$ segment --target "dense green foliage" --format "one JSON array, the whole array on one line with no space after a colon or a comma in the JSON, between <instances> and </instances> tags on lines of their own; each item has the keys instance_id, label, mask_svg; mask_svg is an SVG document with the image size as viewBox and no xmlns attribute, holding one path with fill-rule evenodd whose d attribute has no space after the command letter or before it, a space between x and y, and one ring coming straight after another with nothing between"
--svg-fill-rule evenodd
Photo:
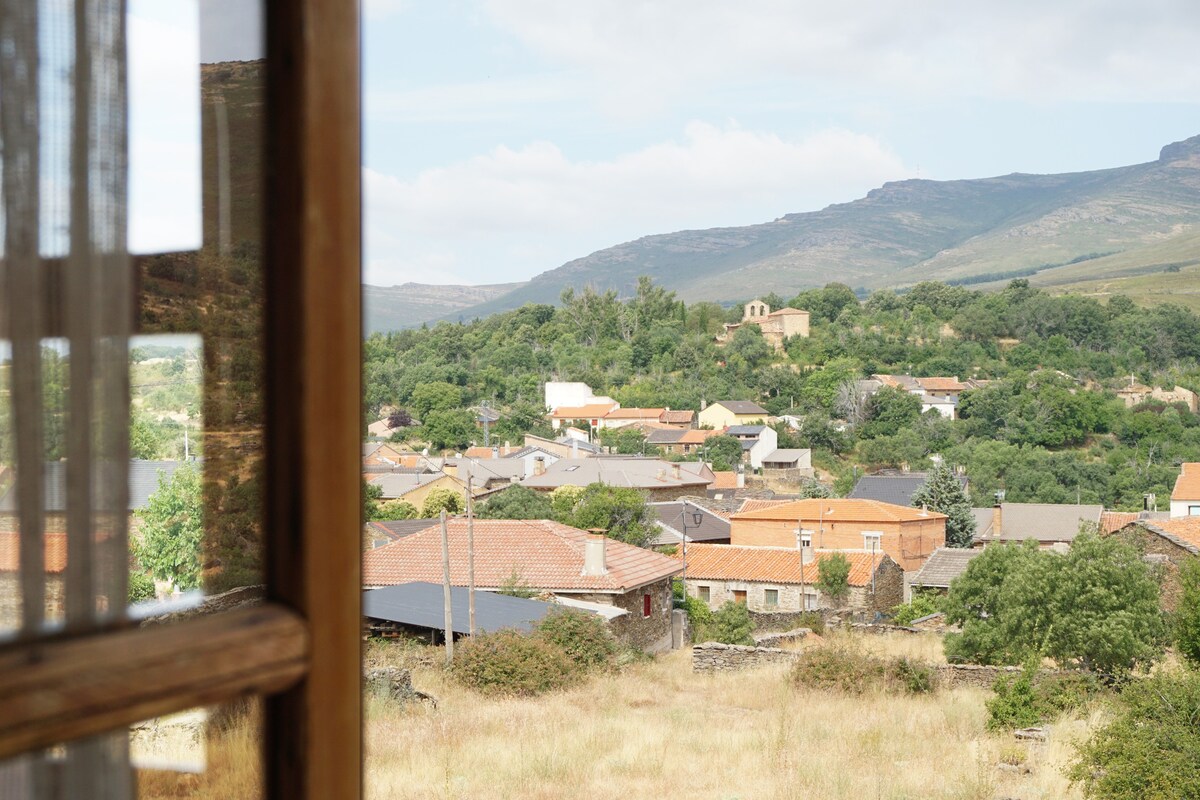
<instances>
[{"instance_id":1,"label":"dense green foliage","mask_svg":"<svg viewBox=\"0 0 1200 800\"><path fill-rule=\"evenodd\" d=\"M156 599L156 587L153 579L144 573L135 571L131 571L129 575L128 588L128 602L131 604L148 600Z\"/></svg>"},{"instance_id":2,"label":"dense green foliage","mask_svg":"<svg viewBox=\"0 0 1200 800\"><path fill-rule=\"evenodd\" d=\"M138 511L139 535L132 548L141 567L159 580L171 580L180 591L199 587L201 566L200 555L201 542L204 531L200 473L190 463L178 467L170 477L160 473L156 490L149 497L145 508Z\"/></svg>"},{"instance_id":3,"label":"dense green foliage","mask_svg":"<svg viewBox=\"0 0 1200 800\"><path fill-rule=\"evenodd\" d=\"M569 686L578 679L580 671L564 649L545 638L509 630L502 630L497 632L480 634L457 642L454 660L450 666L451 674L466 686L487 694L501 694L530 696Z\"/></svg>"},{"instance_id":4,"label":"dense green foliage","mask_svg":"<svg viewBox=\"0 0 1200 800\"><path fill-rule=\"evenodd\" d=\"M915 507L924 507L948 516L946 524L946 544L950 547L969 547L976 533L976 524L967 493L953 473L944 463L937 463L923 485L912 495L911 504Z\"/></svg>"},{"instance_id":5,"label":"dense green foliage","mask_svg":"<svg viewBox=\"0 0 1200 800\"><path fill-rule=\"evenodd\" d=\"M1191 557L1180 569L1179 577L1181 588L1177 609L1174 616L1174 640L1179 653L1196 667L1200 667L1200 560Z\"/></svg>"},{"instance_id":6,"label":"dense green foliage","mask_svg":"<svg viewBox=\"0 0 1200 800\"><path fill-rule=\"evenodd\" d=\"M537 635L563 649L578 668L585 670L603 669L611 666L618 650L617 641L603 619L595 614L574 609L559 609L546 616L537 626Z\"/></svg>"},{"instance_id":7,"label":"dense green foliage","mask_svg":"<svg viewBox=\"0 0 1200 800\"><path fill-rule=\"evenodd\" d=\"M835 691L852 695L860 695L870 691L882 691L912 694L926 694L935 690L937 685L936 674L932 666L905 658L884 658L870 655L860 647L841 642L806 649L796 662L791 674L793 683L799 687L827 691Z\"/></svg>"},{"instance_id":8,"label":"dense green foliage","mask_svg":"<svg viewBox=\"0 0 1200 800\"><path fill-rule=\"evenodd\" d=\"M938 601L932 594L924 593L915 593L910 602L896 606L892 610L892 621L898 625L906 626L916 620L935 613L941 610Z\"/></svg>"},{"instance_id":9,"label":"dense green foliage","mask_svg":"<svg viewBox=\"0 0 1200 800\"><path fill-rule=\"evenodd\" d=\"M1164 671L1146 679L1129 682L1121 692L1114 716L1078 748L1078 757L1069 774L1072 779L1082 785L1086 796L1095 800L1182 800L1200 797L1200 721L1197 717L1200 706L1200 673L1189 670L1177 672Z\"/></svg>"},{"instance_id":10,"label":"dense green foliage","mask_svg":"<svg viewBox=\"0 0 1200 800\"><path fill-rule=\"evenodd\" d=\"M1010 730L1033 726L1051 721L1060 714L1080 708L1101 693L1101 684L1090 673L1050 674L1040 672L1036 658L1026 662L1019 674L998 677L993 687L994 695L985 702L988 713L988 727L993 730Z\"/></svg>"},{"instance_id":11,"label":"dense green foliage","mask_svg":"<svg viewBox=\"0 0 1200 800\"><path fill-rule=\"evenodd\" d=\"M552 516L550 497L546 493L533 490L515 483L492 496L485 502L476 507L475 514L482 519L510 519L515 520L548 519Z\"/></svg>"},{"instance_id":12,"label":"dense green foliage","mask_svg":"<svg viewBox=\"0 0 1200 800\"><path fill-rule=\"evenodd\" d=\"M954 581L944 603L947 621L962 625L961 633L946 634L945 647L948 660L988 664L1015 664L1040 655L1055 659L1060 665L1116 674L1149 662L1158 655L1164 631L1157 582L1135 548L1113 537L1101 538L1090 532L1080 532L1067 555L1040 550L1032 539L1021 545L993 545L971 561L965 573Z\"/></svg>"},{"instance_id":13,"label":"dense green foliage","mask_svg":"<svg viewBox=\"0 0 1200 800\"><path fill-rule=\"evenodd\" d=\"M465 507L465 502L462 494L454 490L443 488L434 488L426 495L421 508L421 518L428 518L438 517L443 510L448 514L453 514L463 511Z\"/></svg>"},{"instance_id":14,"label":"dense green foliage","mask_svg":"<svg viewBox=\"0 0 1200 800\"><path fill-rule=\"evenodd\" d=\"M568 511L564 510L558 521L582 530L597 529L604 530L609 537L636 546L645 546L657 533L653 514L647 504L646 495L637 489L615 487L595 482L584 488Z\"/></svg>"},{"instance_id":15,"label":"dense green foliage","mask_svg":"<svg viewBox=\"0 0 1200 800\"><path fill-rule=\"evenodd\" d=\"M828 597L838 607L850 592L849 577L851 566L847 557L839 552L823 558L817 562L818 576L816 586L820 592Z\"/></svg>"},{"instance_id":16,"label":"dense green foliage","mask_svg":"<svg viewBox=\"0 0 1200 800\"><path fill-rule=\"evenodd\" d=\"M703 630L703 640L738 645L753 645L754 622L745 603L728 601L712 614L711 619Z\"/></svg>"},{"instance_id":17,"label":"dense green foliage","mask_svg":"<svg viewBox=\"0 0 1200 800\"><path fill-rule=\"evenodd\" d=\"M800 423L779 446L814 448L814 459L842 478L857 469L901 466L928 468L933 453L964 469L978 498L1003 489L1010 502L1097 502L1114 509L1140 509L1144 492L1167 497L1181 460L1200 460L1200 419L1183 408L1152 402L1128 409L1112 393L1132 376L1142 383L1200 389L1200 316L1170 304L1142 310L1121 296L1105 304L1080 296L1052 296L1016 279L1004 291L985 293L939 283L921 283L902 294L880 290L861 303L847 287L837 284L770 299L812 312L812 337L788 341L786 355L776 356L747 325L723 346L714 341L722 322L740 318L740 306L728 311L710 302L687 305L645 280L629 300L589 290L565 293L561 307L532 305L477 321L371 336L365 344L367 405L372 414L385 404L423 410L422 424L399 434L415 442L455 448L483 438L468 409L485 401L503 415L492 428L493 439L518 441L525 431L547 434L540 386L547 380L578 380L626 405L699 409L703 400L744 399L757 401L774 414L791 413ZM960 420L919 413L911 395L890 391L868 398L854 391L853 381L877 373L959 376L993 381L960 395ZM646 446L635 435L607 434L618 452L641 452ZM721 456L722 467L736 462L712 442L707 457Z\"/></svg>"}]
</instances>

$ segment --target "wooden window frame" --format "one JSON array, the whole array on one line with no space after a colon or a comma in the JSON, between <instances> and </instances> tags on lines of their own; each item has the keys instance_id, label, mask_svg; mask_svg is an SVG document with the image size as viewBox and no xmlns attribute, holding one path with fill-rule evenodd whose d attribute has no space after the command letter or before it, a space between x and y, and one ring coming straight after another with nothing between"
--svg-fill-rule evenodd
<instances>
[{"instance_id":1,"label":"wooden window frame","mask_svg":"<svg viewBox=\"0 0 1200 800\"><path fill-rule=\"evenodd\" d=\"M126 627L81 635L63 635L3 645L0 654L0 759L125 726L146 718L260 693L266 697L263 748L265 795L269 800L361 797L361 567L358 535L337 535L361 528L359 453L361 434L361 192L359 4L342 0L265 0L267 69L264 165L264 359L266 604L147 629Z\"/></svg>"}]
</instances>

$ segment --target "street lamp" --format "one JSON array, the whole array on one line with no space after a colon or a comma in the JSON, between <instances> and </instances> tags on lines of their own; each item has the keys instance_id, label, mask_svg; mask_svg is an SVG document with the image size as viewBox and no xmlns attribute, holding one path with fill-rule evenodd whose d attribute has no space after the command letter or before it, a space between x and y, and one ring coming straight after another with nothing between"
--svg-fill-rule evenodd
<instances>
[{"instance_id":1,"label":"street lamp","mask_svg":"<svg viewBox=\"0 0 1200 800\"><path fill-rule=\"evenodd\" d=\"M682 524L683 571L682 577L685 599L687 595L686 579L687 561L687 518L689 515L687 509L688 505L685 500L679 516ZM693 529L698 529L703 521L703 512L698 508L690 514L693 522Z\"/></svg>"}]
</instances>

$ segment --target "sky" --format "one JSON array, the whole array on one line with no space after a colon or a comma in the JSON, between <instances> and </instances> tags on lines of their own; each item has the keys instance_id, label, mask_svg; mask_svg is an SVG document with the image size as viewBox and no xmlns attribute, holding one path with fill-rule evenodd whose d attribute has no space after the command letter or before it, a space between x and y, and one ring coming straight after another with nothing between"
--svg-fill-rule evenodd
<instances>
[{"instance_id":1,"label":"sky","mask_svg":"<svg viewBox=\"0 0 1200 800\"><path fill-rule=\"evenodd\" d=\"M1152 161L1162 146L1200 133L1200 4L1190 0L1007 0L1003 3L764 0L742 4L721 0L442 0L363 0L365 281L382 286L406 282L479 284L520 281L581 256L637 237L676 230L752 224L855 199L888 180L977 178L1014 172L1070 172ZM246 20L245 0L205 0L201 61L254 57L259 28ZM158 7L197 0L135 0Z\"/></svg>"}]
</instances>

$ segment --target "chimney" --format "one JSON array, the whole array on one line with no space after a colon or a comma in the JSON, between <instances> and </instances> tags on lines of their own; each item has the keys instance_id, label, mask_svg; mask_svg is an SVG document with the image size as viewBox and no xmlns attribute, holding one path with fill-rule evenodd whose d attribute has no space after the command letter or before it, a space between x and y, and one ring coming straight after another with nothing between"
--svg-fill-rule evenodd
<instances>
[{"instance_id":1,"label":"chimney","mask_svg":"<svg viewBox=\"0 0 1200 800\"><path fill-rule=\"evenodd\" d=\"M740 464L736 471L736 484L737 488L745 488L745 477L744 468Z\"/></svg>"},{"instance_id":2,"label":"chimney","mask_svg":"<svg viewBox=\"0 0 1200 800\"><path fill-rule=\"evenodd\" d=\"M574 437L571 437L571 458L579 458L578 443L578 439Z\"/></svg>"},{"instance_id":3,"label":"chimney","mask_svg":"<svg viewBox=\"0 0 1200 800\"><path fill-rule=\"evenodd\" d=\"M606 543L607 537L602 533L591 533L585 543L584 561L582 575L589 576L601 576L607 574L606 553Z\"/></svg>"},{"instance_id":4,"label":"chimney","mask_svg":"<svg viewBox=\"0 0 1200 800\"><path fill-rule=\"evenodd\" d=\"M493 459L499 459L500 455L500 450L498 446L493 446L492 451L492 455Z\"/></svg>"},{"instance_id":5,"label":"chimney","mask_svg":"<svg viewBox=\"0 0 1200 800\"><path fill-rule=\"evenodd\" d=\"M681 467L679 463L672 463L671 467L672 475L673 479L677 480L681 480Z\"/></svg>"},{"instance_id":6,"label":"chimney","mask_svg":"<svg viewBox=\"0 0 1200 800\"><path fill-rule=\"evenodd\" d=\"M660 468L656 473L656 479L662 481L665 477L665 470Z\"/></svg>"},{"instance_id":7,"label":"chimney","mask_svg":"<svg viewBox=\"0 0 1200 800\"><path fill-rule=\"evenodd\" d=\"M1003 496L998 493L994 507L993 505L992 537L998 539L1002 531L1002 504Z\"/></svg>"},{"instance_id":8,"label":"chimney","mask_svg":"<svg viewBox=\"0 0 1200 800\"><path fill-rule=\"evenodd\" d=\"M544 456L536 456L534 460L534 475L536 476L545 474L546 468Z\"/></svg>"},{"instance_id":9,"label":"chimney","mask_svg":"<svg viewBox=\"0 0 1200 800\"><path fill-rule=\"evenodd\" d=\"M815 554L813 549L811 546L805 547L800 547L801 557L801 561L802 567L813 563L815 559Z\"/></svg>"}]
</instances>

